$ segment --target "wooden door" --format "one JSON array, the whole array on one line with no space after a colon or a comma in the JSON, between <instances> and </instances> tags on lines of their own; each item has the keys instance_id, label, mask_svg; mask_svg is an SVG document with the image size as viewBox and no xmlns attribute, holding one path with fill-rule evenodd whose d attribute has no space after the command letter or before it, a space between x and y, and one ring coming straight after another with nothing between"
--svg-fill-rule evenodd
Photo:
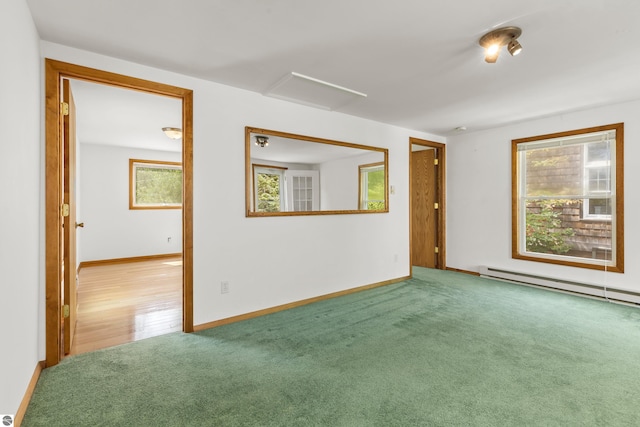
<instances>
[{"instance_id":1,"label":"wooden door","mask_svg":"<svg viewBox=\"0 0 640 427\"><path fill-rule=\"evenodd\" d=\"M431 268L438 268L437 256L438 238L438 218L436 204L438 200L437 188L438 190L435 161L437 154L435 147L411 152L411 221L412 265Z\"/></svg>"},{"instance_id":2,"label":"wooden door","mask_svg":"<svg viewBox=\"0 0 640 427\"><path fill-rule=\"evenodd\" d=\"M76 128L75 105L69 80L63 79L63 100L64 104L62 134L63 150L63 180L62 184L64 205L69 207L68 214L63 219L63 284L62 288L63 292L62 300L65 307L63 311L64 324L62 341L64 345L64 354L69 354L75 332L77 307L77 288L76 277L77 271L76 248L76 203L75 199L76 187Z\"/></svg>"}]
</instances>

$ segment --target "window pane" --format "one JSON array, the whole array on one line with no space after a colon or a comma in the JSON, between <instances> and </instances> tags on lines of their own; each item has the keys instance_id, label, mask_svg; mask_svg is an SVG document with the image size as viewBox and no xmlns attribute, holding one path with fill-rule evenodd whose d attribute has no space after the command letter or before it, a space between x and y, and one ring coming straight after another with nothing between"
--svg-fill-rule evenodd
<instances>
[{"instance_id":1,"label":"window pane","mask_svg":"<svg viewBox=\"0 0 640 427\"><path fill-rule=\"evenodd\" d=\"M571 249L569 238L575 236L575 231L570 224L571 217L575 217L580 218L580 201L565 200L559 199L533 199L526 202L525 228L526 230L526 246L527 252L532 252L561 255L567 254Z\"/></svg>"},{"instance_id":2,"label":"window pane","mask_svg":"<svg viewBox=\"0 0 640 427\"><path fill-rule=\"evenodd\" d=\"M585 219L581 215L583 200L557 199L531 199L526 202L525 227L526 233L526 250L533 253L563 255L574 257L586 258L611 259L612 229L610 220L594 221ZM605 202L601 198L598 202Z\"/></svg>"},{"instance_id":3,"label":"window pane","mask_svg":"<svg viewBox=\"0 0 640 427\"><path fill-rule=\"evenodd\" d=\"M570 195L583 195L583 164L582 156L583 148L579 145L564 146L527 150L525 170L526 196L547 196Z\"/></svg>"},{"instance_id":4,"label":"window pane","mask_svg":"<svg viewBox=\"0 0 640 427\"><path fill-rule=\"evenodd\" d=\"M257 173L258 180L257 197L257 212L279 212L281 204L280 201L280 193L281 183L280 181L281 175L277 174L263 173Z\"/></svg>"},{"instance_id":5,"label":"window pane","mask_svg":"<svg viewBox=\"0 0 640 427\"><path fill-rule=\"evenodd\" d=\"M385 198L386 194L385 187L385 171L383 165L375 164L377 165L363 165L359 167L360 173L360 198L359 205L360 209L373 210L385 210Z\"/></svg>"},{"instance_id":6,"label":"window pane","mask_svg":"<svg viewBox=\"0 0 640 427\"><path fill-rule=\"evenodd\" d=\"M588 209L587 211L589 215L605 215L610 216L612 213L611 204L609 199L599 199L591 198L587 199Z\"/></svg>"},{"instance_id":7,"label":"window pane","mask_svg":"<svg viewBox=\"0 0 640 427\"><path fill-rule=\"evenodd\" d=\"M384 169L372 171L367 173L367 182L368 186L367 190L368 196L368 200L384 200L385 193L384 180Z\"/></svg>"},{"instance_id":8,"label":"window pane","mask_svg":"<svg viewBox=\"0 0 640 427\"><path fill-rule=\"evenodd\" d=\"M599 193L608 193L610 190L610 174L609 167L598 167L594 168L587 168L588 178L588 188L587 190L588 194Z\"/></svg>"},{"instance_id":9,"label":"window pane","mask_svg":"<svg viewBox=\"0 0 640 427\"><path fill-rule=\"evenodd\" d=\"M135 171L135 194L136 198L135 205L178 205L182 203L182 170L177 168L158 167L136 166Z\"/></svg>"},{"instance_id":10,"label":"window pane","mask_svg":"<svg viewBox=\"0 0 640 427\"><path fill-rule=\"evenodd\" d=\"M587 162L591 163L594 162L608 162L610 159L610 145L609 141L604 141L600 142L596 142L587 144Z\"/></svg>"}]
</instances>

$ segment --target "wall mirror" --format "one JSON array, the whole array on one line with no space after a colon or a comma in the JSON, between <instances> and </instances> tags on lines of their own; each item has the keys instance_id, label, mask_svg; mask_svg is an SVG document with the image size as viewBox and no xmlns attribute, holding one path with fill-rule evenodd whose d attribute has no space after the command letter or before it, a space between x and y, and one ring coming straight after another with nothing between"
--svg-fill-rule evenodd
<instances>
[{"instance_id":1,"label":"wall mirror","mask_svg":"<svg viewBox=\"0 0 640 427\"><path fill-rule=\"evenodd\" d=\"M388 149L250 127L245 127L246 213L247 217L368 213L388 212Z\"/></svg>"}]
</instances>

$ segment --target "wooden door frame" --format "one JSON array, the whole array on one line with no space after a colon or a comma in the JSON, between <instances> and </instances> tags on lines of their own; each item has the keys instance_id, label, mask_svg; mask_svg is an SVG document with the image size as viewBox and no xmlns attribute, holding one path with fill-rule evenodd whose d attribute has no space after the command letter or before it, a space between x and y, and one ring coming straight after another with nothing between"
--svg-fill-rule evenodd
<instances>
[{"instance_id":1,"label":"wooden door frame","mask_svg":"<svg viewBox=\"0 0 640 427\"><path fill-rule=\"evenodd\" d=\"M61 192L60 175L62 171L61 82L62 78L76 79L180 99L182 103L182 126L183 204L182 208L183 310L183 332L193 332L193 138L193 94L192 90L76 65L46 58L45 63L45 263L45 324L46 366L53 366L60 362L62 356L60 352L62 306L61 295L60 238L61 218Z\"/></svg>"},{"instance_id":2,"label":"wooden door frame","mask_svg":"<svg viewBox=\"0 0 640 427\"><path fill-rule=\"evenodd\" d=\"M63 282L64 295L62 299L63 306L70 305L69 316L64 319L63 333L61 354L70 354L75 331L77 316L77 268L70 268L70 266L77 265L77 217L75 209L69 211L69 215L63 218L62 237L63 244L62 249L64 255L62 263L64 267ZM62 118L62 139L61 143L63 155L62 192L62 203L66 203L72 206L76 206L76 200L77 190L75 185L77 174L75 168L67 167L72 164L76 165L77 157L76 109L70 79L62 79L62 100L68 104L68 111Z\"/></svg>"},{"instance_id":3,"label":"wooden door frame","mask_svg":"<svg viewBox=\"0 0 640 427\"><path fill-rule=\"evenodd\" d=\"M412 145L418 145L437 149L437 153L438 167L436 173L437 181L436 185L437 191L439 207L437 214L437 221L438 233L437 238L439 251L437 255L438 269L446 270L446 212L445 208L446 194L446 145L437 142L410 137L409 140L409 256L410 276L413 277L413 266L412 257L413 253L412 230L412 216L413 212L412 199L412 183L413 179L412 152Z\"/></svg>"}]
</instances>

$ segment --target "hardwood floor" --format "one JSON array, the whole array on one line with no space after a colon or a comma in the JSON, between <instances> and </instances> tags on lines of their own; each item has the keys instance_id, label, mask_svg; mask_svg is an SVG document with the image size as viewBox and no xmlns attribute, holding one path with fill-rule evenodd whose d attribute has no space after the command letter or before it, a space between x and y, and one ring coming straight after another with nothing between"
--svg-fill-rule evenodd
<instances>
[{"instance_id":1,"label":"hardwood floor","mask_svg":"<svg viewBox=\"0 0 640 427\"><path fill-rule=\"evenodd\" d=\"M180 257L153 260L85 267L79 272L77 326L70 354L77 354L117 345L145 338L182 330L182 263Z\"/></svg>"}]
</instances>

